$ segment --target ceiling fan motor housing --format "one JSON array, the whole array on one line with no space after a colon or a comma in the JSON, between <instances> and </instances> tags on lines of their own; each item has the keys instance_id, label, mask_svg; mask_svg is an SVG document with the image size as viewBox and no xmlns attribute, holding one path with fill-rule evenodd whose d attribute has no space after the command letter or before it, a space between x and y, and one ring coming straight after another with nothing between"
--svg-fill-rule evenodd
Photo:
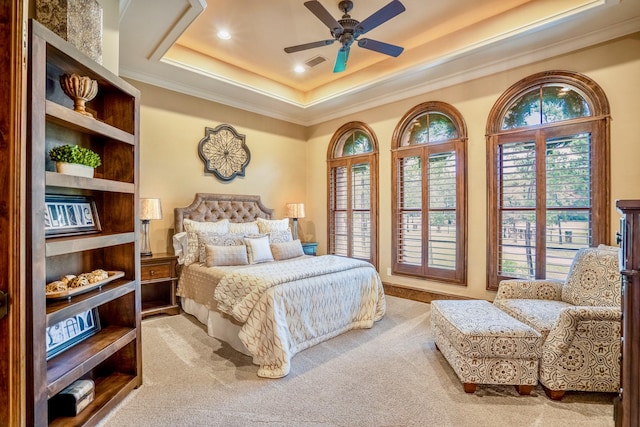
<instances>
[{"instance_id":1,"label":"ceiling fan motor housing","mask_svg":"<svg viewBox=\"0 0 640 427\"><path fill-rule=\"evenodd\" d=\"M340 33L336 34L336 33L332 31L331 34L335 39L339 41L344 45L348 43L349 45L357 37L356 30L357 26L361 23L357 20L353 19L349 17L338 20L343 29Z\"/></svg>"}]
</instances>

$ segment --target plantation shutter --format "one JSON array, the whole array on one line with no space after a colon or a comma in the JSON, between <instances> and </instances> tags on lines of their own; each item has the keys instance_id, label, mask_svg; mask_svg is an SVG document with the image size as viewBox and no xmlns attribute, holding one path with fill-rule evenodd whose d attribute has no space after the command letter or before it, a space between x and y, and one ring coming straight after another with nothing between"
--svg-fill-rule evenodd
<instances>
[{"instance_id":1,"label":"plantation shutter","mask_svg":"<svg viewBox=\"0 0 640 427\"><path fill-rule=\"evenodd\" d=\"M571 262L579 248L592 246L591 214L592 208L591 178L592 174L591 159L591 133L579 133L565 136L546 138L546 255L545 260L546 272L545 277L562 280L566 278Z\"/></svg>"},{"instance_id":2,"label":"plantation shutter","mask_svg":"<svg viewBox=\"0 0 640 427\"><path fill-rule=\"evenodd\" d=\"M347 210L348 206L347 167L345 166L331 168L330 181L330 240L330 253L337 255L348 256L348 231Z\"/></svg>"},{"instance_id":3,"label":"plantation shutter","mask_svg":"<svg viewBox=\"0 0 640 427\"><path fill-rule=\"evenodd\" d=\"M351 224L352 246L351 257L367 260L371 259L371 168L369 163L361 163L352 166L351 173L351 189L352 211L351 215L352 219Z\"/></svg>"},{"instance_id":4,"label":"plantation shutter","mask_svg":"<svg viewBox=\"0 0 640 427\"><path fill-rule=\"evenodd\" d=\"M457 205L456 192L456 155L454 151L429 154L427 186L428 185L428 217L429 228L427 265L431 268L439 268L451 270L456 270L456 251L457 247L456 218Z\"/></svg>"},{"instance_id":5,"label":"plantation shutter","mask_svg":"<svg viewBox=\"0 0 640 427\"><path fill-rule=\"evenodd\" d=\"M397 242L397 251L396 255L397 263L409 266L422 266L422 232L423 228L422 221L422 159L420 155L411 155L398 159L398 194L397 201L398 205Z\"/></svg>"},{"instance_id":6,"label":"plantation shutter","mask_svg":"<svg viewBox=\"0 0 640 427\"><path fill-rule=\"evenodd\" d=\"M536 157L535 140L530 140L501 144L498 149L498 171L499 201L501 233L498 239L500 258L498 268L499 275L503 276L523 278L535 278L535 269L536 187Z\"/></svg>"},{"instance_id":7,"label":"plantation shutter","mask_svg":"<svg viewBox=\"0 0 640 427\"><path fill-rule=\"evenodd\" d=\"M592 246L592 159L591 133L587 132L568 134L557 129L523 133L519 141L498 143L497 153L499 225L498 248L498 278L547 279L565 280L577 249Z\"/></svg>"}]
</instances>

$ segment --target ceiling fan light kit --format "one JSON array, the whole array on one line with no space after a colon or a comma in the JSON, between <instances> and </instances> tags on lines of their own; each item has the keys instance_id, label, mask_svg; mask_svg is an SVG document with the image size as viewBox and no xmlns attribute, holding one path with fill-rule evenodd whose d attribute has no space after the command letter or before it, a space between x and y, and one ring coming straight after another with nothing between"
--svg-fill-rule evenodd
<instances>
[{"instance_id":1,"label":"ceiling fan light kit","mask_svg":"<svg viewBox=\"0 0 640 427\"><path fill-rule=\"evenodd\" d=\"M361 22L350 17L349 12L353 7L353 1L340 1L339 7L343 14L342 18L337 20L316 0L303 3L309 10L328 27L333 38L284 48L286 54L329 45L336 41L340 42L341 46L338 51L334 68L335 73L345 71L351 45L356 41L359 47L395 57L399 56L403 51L402 47L366 38L357 39L362 35L382 24L405 11L404 5L398 0L393 0Z\"/></svg>"}]
</instances>

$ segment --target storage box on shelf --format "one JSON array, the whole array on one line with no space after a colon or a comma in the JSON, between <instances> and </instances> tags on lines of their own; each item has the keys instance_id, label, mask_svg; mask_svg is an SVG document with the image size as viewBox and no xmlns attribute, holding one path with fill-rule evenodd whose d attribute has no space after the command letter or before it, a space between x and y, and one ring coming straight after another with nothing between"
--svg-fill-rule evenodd
<instances>
[{"instance_id":1,"label":"storage box on shelf","mask_svg":"<svg viewBox=\"0 0 640 427\"><path fill-rule=\"evenodd\" d=\"M141 384L140 312L141 308L139 280L140 276L137 214L138 194L139 91L33 20L30 31L28 130L27 156L30 218L27 232L30 249L27 261L30 307L27 330L32 359L27 362L28 424L33 426L95 424L133 389ZM101 228L95 233L47 236L45 232L45 194L88 196L94 201ZM93 309L100 327L91 335L47 359L46 328ZM94 178L58 174L47 153L52 147L63 144L74 144L89 148L100 155L102 163L95 171ZM95 270L123 271L123 276L85 293L58 300L47 299L45 285L67 274L78 274ZM57 416L55 411L49 412L48 401L79 378L95 381L94 399L77 416ZM93 118L73 111L73 102L61 89L59 76L71 73L87 76L98 82L98 94L86 105Z\"/></svg>"}]
</instances>

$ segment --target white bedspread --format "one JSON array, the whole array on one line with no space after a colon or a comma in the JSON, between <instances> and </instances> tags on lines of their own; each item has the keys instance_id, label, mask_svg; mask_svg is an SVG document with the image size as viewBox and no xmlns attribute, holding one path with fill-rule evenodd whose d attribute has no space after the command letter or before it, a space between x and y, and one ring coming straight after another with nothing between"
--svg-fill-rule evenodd
<instances>
[{"instance_id":1,"label":"white bedspread","mask_svg":"<svg viewBox=\"0 0 640 427\"><path fill-rule=\"evenodd\" d=\"M269 263L234 269L223 276L214 290L218 310L228 314L243 323L239 337L259 365L258 376L276 378L289 374L291 358L298 352L352 329L369 328L384 315L386 307L383 287L378 274L371 264L362 261L329 255L318 257L301 257L291 261Z\"/></svg>"}]
</instances>

